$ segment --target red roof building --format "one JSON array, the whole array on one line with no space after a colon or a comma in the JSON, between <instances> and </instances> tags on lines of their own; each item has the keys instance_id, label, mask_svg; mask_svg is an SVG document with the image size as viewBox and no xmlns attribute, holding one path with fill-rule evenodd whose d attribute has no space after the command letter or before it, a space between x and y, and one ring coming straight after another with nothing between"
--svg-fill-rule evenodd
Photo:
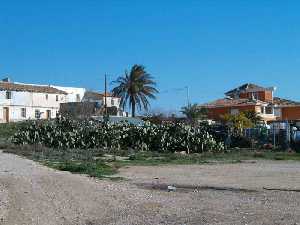
<instances>
[{"instance_id":1,"label":"red roof building","mask_svg":"<svg viewBox=\"0 0 300 225\"><path fill-rule=\"evenodd\" d=\"M222 117L226 114L237 114L244 111L255 111L261 116L264 121L285 120L300 120L300 102L293 101L276 97L274 95L275 88L266 88L250 83L248 83L229 91L225 93L225 97L211 102L200 105L200 107L207 109L208 113L208 118L215 120L222 120Z\"/></svg>"}]
</instances>

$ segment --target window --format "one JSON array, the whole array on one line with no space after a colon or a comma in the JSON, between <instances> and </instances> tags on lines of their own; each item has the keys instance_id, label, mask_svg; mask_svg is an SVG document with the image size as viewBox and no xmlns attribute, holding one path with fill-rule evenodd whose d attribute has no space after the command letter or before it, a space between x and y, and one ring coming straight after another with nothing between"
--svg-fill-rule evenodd
<instances>
[{"instance_id":1,"label":"window","mask_svg":"<svg viewBox=\"0 0 300 225\"><path fill-rule=\"evenodd\" d=\"M274 115L277 117L281 117L282 114L281 109L282 108L274 108Z\"/></svg>"},{"instance_id":2,"label":"window","mask_svg":"<svg viewBox=\"0 0 300 225\"><path fill-rule=\"evenodd\" d=\"M265 107L263 106L261 106L261 113L264 114L265 112Z\"/></svg>"},{"instance_id":3,"label":"window","mask_svg":"<svg viewBox=\"0 0 300 225\"><path fill-rule=\"evenodd\" d=\"M35 117L36 119L40 119L41 115L41 114L40 110L35 110Z\"/></svg>"},{"instance_id":4,"label":"window","mask_svg":"<svg viewBox=\"0 0 300 225\"><path fill-rule=\"evenodd\" d=\"M11 91L7 91L6 94L6 99L11 99L12 98L12 94Z\"/></svg>"},{"instance_id":5,"label":"window","mask_svg":"<svg viewBox=\"0 0 300 225\"><path fill-rule=\"evenodd\" d=\"M111 105L114 106L114 99L111 99Z\"/></svg>"},{"instance_id":6,"label":"window","mask_svg":"<svg viewBox=\"0 0 300 225\"><path fill-rule=\"evenodd\" d=\"M268 114L273 114L273 107L266 107L265 109L265 113Z\"/></svg>"},{"instance_id":7,"label":"window","mask_svg":"<svg viewBox=\"0 0 300 225\"><path fill-rule=\"evenodd\" d=\"M59 101L59 97L60 96L56 95L56 101Z\"/></svg>"},{"instance_id":8,"label":"window","mask_svg":"<svg viewBox=\"0 0 300 225\"><path fill-rule=\"evenodd\" d=\"M26 118L26 108L21 108L21 116L22 118Z\"/></svg>"},{"instance_id":9,"label":"window","mask_svg":"<svg viewBox=\"0 0 300 225\"><path fill-rule=\"evenodd\" d=\"M47 101L48 99L48 94L45 95L46 99Z\"/></svg>"}]
</instances>

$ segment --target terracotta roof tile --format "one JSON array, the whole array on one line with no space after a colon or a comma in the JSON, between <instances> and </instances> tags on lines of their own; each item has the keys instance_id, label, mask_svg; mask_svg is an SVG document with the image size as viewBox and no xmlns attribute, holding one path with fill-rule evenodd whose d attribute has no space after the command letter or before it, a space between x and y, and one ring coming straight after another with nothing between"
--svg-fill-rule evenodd
<instances>
[{"instance_id":1,"label":"terracotta roof tile","mask_svg":"<svg viewBox=\"0 0 300 225\"><path fill-rule=\"evenodd\" d=\"M206 103L199 106L202 107L212 108L217 107L223 107L238 106L253 105L257 105L268 104L268 103L258 100L245 99L243 98L238 99L222 98L224 99L219 99L212 102Z\"/></svg>"},{"instance_id":2,"label":"terracotta roof tile","mask_svg":"<svg viewBox=\"0 0 300 225\"><path fill-rule=\"evenodd\" d=\"M282 98L276 97L274 97L273 101L273 105L274 104L281 106L300 106L300 102L298 102Z\"/></svg>"}]
</instances>

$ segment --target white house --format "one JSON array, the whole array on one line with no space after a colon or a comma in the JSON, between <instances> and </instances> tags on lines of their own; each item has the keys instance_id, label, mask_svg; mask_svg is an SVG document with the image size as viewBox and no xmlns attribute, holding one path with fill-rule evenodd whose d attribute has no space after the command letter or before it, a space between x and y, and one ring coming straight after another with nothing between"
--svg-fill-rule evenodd
<instances>
[{"instance_id":1,"label":"white house","mask_svg":"<svg viewBox=\"0 0 300 225\"><path fill-rule=\"evenodd\" d=\"M128 113L124 112L122 108L120 107L121 99L121 98L113 96L111 93L106 93L106 94L93 91L86 91L82 100L82 102L95 102L97 103L99 107L103 107L105 104L105 98L106 100L106 106L109 108L115 107L117 111L117 116L124 117L128 117L129 115Z\"/></svg>"},{"instance_id":2,"label":"white house","mask_svg":"<svg viewBox=\"0 0 300 225\"><path fill-rule=\"evenodd\" d=\"M81 102L85 94L86 90L85 88L70 87L66 87L60 86L50 85L50 87L57 88L55 89L61 90L67 93L66 100L66 102Z\"/></svg>"},{"instance_id":3,"label":"white house","mask_svg":"<svg viewBox=\"0 0 300 225\"><path fill-rule=\"evenodd\" d=\"M98 92L88 91L84 88L68 87L49 85L25 84L26 83L12 82L7 78L0 82L0 123L13 122L32 119L48 119L55 118L59 111L62 103L87 102L96 102L99 107L103 107L106 99L106 104L108 108L116 108L117 116L127 116L129 115L120 108L120 97L115 97L108 93L105 95Z\"/></svg>"},{"instance_id":4,"label":"white house","mask_svg":"<svg viewBox=\"0 0 300 225\"><path fill-rule=\"evenodd\" d=\"M104 105L105 103L105 94L93 91L86 91L83 97L82 101L85 102L96 102L100 104L100 105ZM115 107L119 109L120 105L120 99L119 97L115 97L110 94L111 93L106 93L106 102L107 107Z\"/></svg>"},{"instance_id":5,"label":"white house","mask_svg":"<svg viewBox=\"0 0 300 225\"><path fill-rule=\"evenodd\" d=\"M46 119L55 118L59 110L60 104L67 101L67 92L58 89L50 86L44 86L23 84L10 82L9 79L5 81L0 81L0 123L20 121L30 119Z\"/></svg>"},{"instance_id":6,"label":"white house","mask_svg":"<svg viewBox=\"0 0 300 225\"><path fill-rule=\"evenodd\" d=\"M37 86L41 86L52 87L56 89L61 90L67 93L66 100L66 102L81 102L85 94L86 90L85 88L72 87L68 87L52 85L36 84L28 84L17 82L13 82L16 84L28 85ZM7 78L3 80L10 80Z\"/></svg>"}]
</instances>

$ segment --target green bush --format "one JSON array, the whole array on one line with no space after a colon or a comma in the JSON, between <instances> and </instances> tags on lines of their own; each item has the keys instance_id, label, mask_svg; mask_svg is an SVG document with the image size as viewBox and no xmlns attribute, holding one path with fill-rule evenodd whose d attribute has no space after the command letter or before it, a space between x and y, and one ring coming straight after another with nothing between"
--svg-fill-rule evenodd
<instances>
[{"instance_id":1,"label":"green bush","mask_svg":"<svg viewBox=\"0 0 300 225\"><path fill-rule=\"evenodd\" d=\"M81 121L64 118L58 118L52 121L37 121L29 123L26 126L22 126L15 134L12 139L13 143L19 145L29 145L38 144L53 148L74 149L86 149L101 148L111 150L131 149L149 151L171 152L180 151L200 152L213 151L220 151L224 149L223 142L218 142L202 127L197 128L182 124L168 124L162 125L146 124L142 126L138 126L125 123L112 124L89 120Z\"/></svg>"}]
</instances>

